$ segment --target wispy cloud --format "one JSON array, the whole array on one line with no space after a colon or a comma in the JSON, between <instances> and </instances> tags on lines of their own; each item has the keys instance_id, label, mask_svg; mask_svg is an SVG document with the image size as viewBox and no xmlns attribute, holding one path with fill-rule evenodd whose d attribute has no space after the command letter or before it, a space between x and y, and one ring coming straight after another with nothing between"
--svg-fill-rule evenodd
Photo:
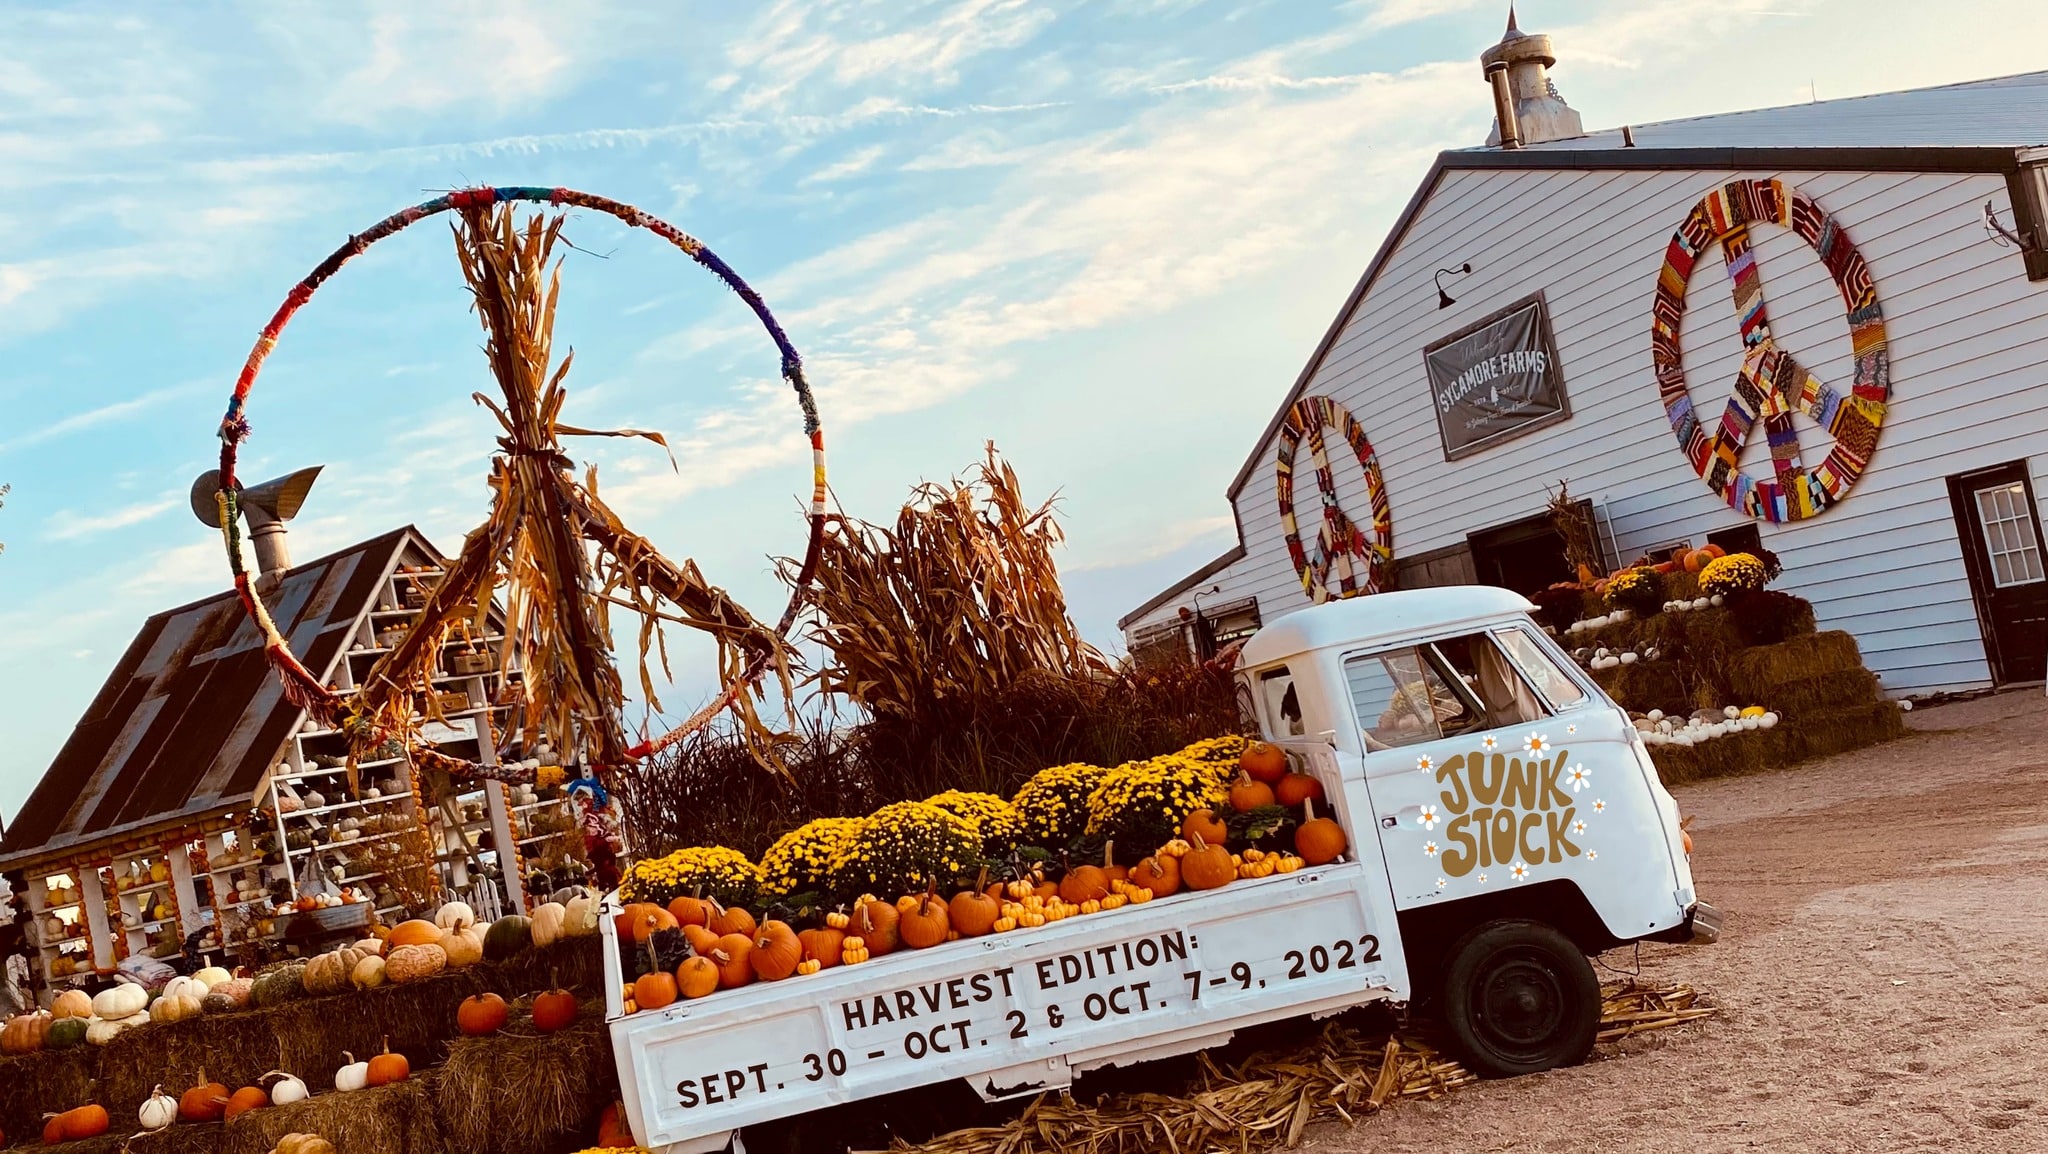
<instances>
[{"instance_id":1,"label":"wispy cloud","mask_svg":"<svg viewBox=\"0 0 2048 1154\"><path fill-rule=\"evenodd\" d=\"M850 0L815 2L781 0L757 20L752 30L726 51L736 70L741 109L787 108L808 84L821 92L877 84L902 90L925 91L957 85L962 68L972 60L1026 44L1055 18L1050 8L1026 0L960 0L945 4L904 2L881 5Z\"/></svg>"},{"instance_id":2,"label":"wispy cloud","mask_svg":"<svg viewBox=\"0 0 2048 1154\"><path fill-rule=\"evenodd\" d=\"M182 494L131 505L95 516L83 516L68 510L52 514L47 520L52 528L45 535L52 541L75 540L137 525L150 520L182 503Z\"/></svg>"},{"instance_id":3,"label":"wispy cloud","mask_svg":"<svg viewBox=\"0 0 2048 1154\"><path fill-rule=\"evenodd\" d=\"M886 151L881 145L871 145L857 150L844 159L819 169L801 179L799 183L805 185L835 182L857 176L870 170Z\"/></svg>"},{"instance_id":4,"label":"wispy cloud","mask_svg":"<svg viewBox=\"0 0 2048 1154\"><path fill-rule=\"evenodd\" d=\"M0 442L0 453L17 450L131 418L169 402L199 395L209 387L209 382L191 382L186 384L155 390L129 399L113 402L68 416Z\"/></svg>"}]
</instances>

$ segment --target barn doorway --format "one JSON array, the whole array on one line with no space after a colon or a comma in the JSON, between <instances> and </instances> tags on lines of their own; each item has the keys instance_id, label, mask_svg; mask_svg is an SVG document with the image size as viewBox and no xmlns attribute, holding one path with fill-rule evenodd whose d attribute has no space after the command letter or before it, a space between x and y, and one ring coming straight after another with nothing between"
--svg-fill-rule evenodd
<instances>
[{"instance_id":1,"label":"barn doorway","mask_svg":"<svg viewBox=\"0 0 2048 1154\"><path fill-rule=\"evenodd\" d=\"M2025 461L1948 477L1953 511L1995 684L2041 681L2048 670L2048 559Z\"/></svg>"},{"instance_id":2,"label":"barn doorway","mask_svg":"<svg viewBox=\"0 0 2048 1154\"><path fill-rule=\"evenodd\" d=\"M1578 579L1565 560L1563 539L1547 513L1469 534L1468 538L1477 582L1481 584L1499 586L1527 596L1556 583Z\"/></svg>"}]
</instances>

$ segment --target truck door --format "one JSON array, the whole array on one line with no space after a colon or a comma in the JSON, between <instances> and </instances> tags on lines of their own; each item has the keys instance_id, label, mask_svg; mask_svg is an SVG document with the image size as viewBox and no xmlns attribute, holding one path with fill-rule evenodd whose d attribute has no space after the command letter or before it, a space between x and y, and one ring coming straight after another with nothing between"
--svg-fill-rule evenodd
<instances>
[{"instance_id":1,"label":"truck door","mask_svg":"<svg viewBox=\"0 0 2048 1154\"><path fill-rule=\"evenodd\" d=\"M1513 625L1347 656L1345 681L1362 733L1366 777L1390 880L1401 908L1560 878L1579 880L1596 860L1611 818L1608 798L1637 797L1641 786L1617 792L1616 770L1622 721L1614 710L1604 708Z\"/></svg>"}]
</instances>

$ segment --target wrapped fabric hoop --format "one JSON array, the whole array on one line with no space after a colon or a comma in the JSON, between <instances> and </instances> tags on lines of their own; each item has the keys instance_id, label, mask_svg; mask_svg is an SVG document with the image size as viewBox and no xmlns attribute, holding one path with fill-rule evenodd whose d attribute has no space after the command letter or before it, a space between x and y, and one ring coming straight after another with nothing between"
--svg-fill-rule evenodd
<instances>
[{"instance_id":1,"label":"wrapped fabric hoop","mask_svg":"<svg viewBox=\"0 0 2048 1154\"><path fill-rule=\"evenodd\" d=\"M372 244L437 214L510 202L527 202L595 210L662 237L719 278L747 304L761 322L779 352L781 374L796 393L813 456L814 481L806 552L776 634L786 636L792 629L817 565L825 522L826 480L822 431L800 357L758 293L700 240L633 206L592 194L564 188L511 186L462 189L404 209L353 235L296 284L261 332L240 372L220 428L219 502L223 537L237 596L264 636L266 655L279 672L287 699L331 723L342 713L340 697L325 687L295 656L271 616L241 558L236 470L240 442L250 435L245 406L260 370L292 316L345 264ZM710 721L765 672L769 657L757 656L722 695L669 733L634 745L624 756L638 761L670 745Z\"/></svg>"}]
</instances>

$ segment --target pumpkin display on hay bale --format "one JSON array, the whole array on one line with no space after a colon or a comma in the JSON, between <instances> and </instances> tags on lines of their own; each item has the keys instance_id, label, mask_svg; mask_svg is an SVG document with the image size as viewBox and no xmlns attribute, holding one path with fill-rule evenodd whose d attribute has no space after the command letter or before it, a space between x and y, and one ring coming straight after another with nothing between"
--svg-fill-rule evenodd
<instances>
[{"instance_id":1,"label":"pumpkin display on hay bale","mask_svg":"<svg viewBox=\"0 0 2048 1154\"><path fill-rule=\"evenodd\" d=\"M449 1046L447 1061L433 1072L435 1114L449 1148L477 1154L547 1154L569 1148L571 1136L584 1132L619 1092L615 1065L601 1007L586 1005L572 1025L551 1034L539 1034L517 1013L503 1032L490 1036L458 1039Z\"/></svg>"}]
</instances>

